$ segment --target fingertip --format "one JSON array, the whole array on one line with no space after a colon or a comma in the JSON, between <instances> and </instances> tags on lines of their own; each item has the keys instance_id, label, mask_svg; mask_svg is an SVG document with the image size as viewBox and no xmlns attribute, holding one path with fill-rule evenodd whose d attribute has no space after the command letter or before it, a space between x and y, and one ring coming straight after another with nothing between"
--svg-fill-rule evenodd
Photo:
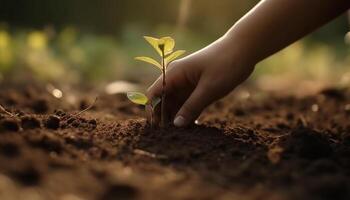
<instances>
[{"instance_id":1,"label":"fingertip","mask_svg":"<svg viewBox=\"0 0 350 200\"><path fill-rule=\"evenodd\" d=\"M192 119L192 115L194 114L192 110L188 110L186 105L183 105L180 109L175 116L174 120L173 122L174 126L179 127L185 127L189 124L190 124Z\"/></svg>"},{"instance_id":2,"label":"fingertip","mask_svg":"<svg viewBox=\"0 0 350 200\"><path fill-rule=\"evenodd\" d=\"M186 119L182 116L181 115L176 117L175 118L173 122L173 124L177 127L184 127L186 124Z\"/></svg>"},{"instance_id":3,"label":"fingertip","mask_svg":"<svg viewBox=\"0 0 350 200\"><path fill-rule=\"evenodd\" d=\"M198 85L189 97L184 103L181 107L179 111L178 111L174 120L174 125L178 127L182 127L186 126L191 123L199 117L202 112L205 108L207 106L212 102L213 97L209 98L205 95L207 90L207 89L204 85L200 84L202 85Z\"/></svg>"}]
</instances>

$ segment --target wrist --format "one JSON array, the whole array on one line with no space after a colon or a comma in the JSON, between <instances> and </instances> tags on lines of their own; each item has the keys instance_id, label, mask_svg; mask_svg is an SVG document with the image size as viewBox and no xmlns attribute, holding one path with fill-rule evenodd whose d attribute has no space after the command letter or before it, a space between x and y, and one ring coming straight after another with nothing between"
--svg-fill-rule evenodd
<instances>
[{"instance_id":1,"label":"wrist","mask_svg":"<svg viewBox=\"0 0 350 200\"><path fill-rule=\"evenodd\" d=\"M259 62L254 56L251 51L248 51L243 41L236 37L231 34L226 34L219 39L219 40L222 45L223 50L224 54L228 55L232 61L235 65L238 65L253 69L255 65Z\"/></svg>"}]
</instances>

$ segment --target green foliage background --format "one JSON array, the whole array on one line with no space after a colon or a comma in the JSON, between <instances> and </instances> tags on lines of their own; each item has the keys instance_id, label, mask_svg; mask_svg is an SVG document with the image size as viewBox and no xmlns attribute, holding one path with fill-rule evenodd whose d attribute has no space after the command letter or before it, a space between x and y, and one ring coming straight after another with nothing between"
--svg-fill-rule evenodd
<instances>
[{"instance_id":1,"label":"green foliage background","mask_svg":"<svg viewBox=\"0 0 350 200\"><path fill-rule=\"evenodd\" d=\"M176 39L178 48L186 49L188 53L193 52L205 46L220 36L237 20L259 1L253 0L222 0L214 2L210 0L169 0L165 1L155 0L142 1L138 0L100 0L96 1L74 0L40 0L22 1L0 0L0 79L13 78L27 78L30 73L31 78L47 81L62 81L72 83L105 83L120 79L150 83L155 77L159 75L157 71L133 60L134 56L141 55L154 56L154 52L144 44L142 35L161 36L171 36ZM349 55L349 47L344 41L344 37L349 28L346 16L342 16L336 20L278 54L259 64L255 73L251 80L257 82L264 82L262 77L286 77L292 81L303 79L327 80L329 82L339 81L347 72L350 60Z\"/></svg>"}]
</instances>

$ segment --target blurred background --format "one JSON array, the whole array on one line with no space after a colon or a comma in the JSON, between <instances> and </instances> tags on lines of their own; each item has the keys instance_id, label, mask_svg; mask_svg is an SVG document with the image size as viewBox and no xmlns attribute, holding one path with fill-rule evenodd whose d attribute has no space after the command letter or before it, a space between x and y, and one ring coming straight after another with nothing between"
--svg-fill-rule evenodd
<instances>
[{"instance_id":1,"label":"blurred background","mask_svg":"<svg viewBox=\"0 0 350 200\"><path fill-rule=\"evenodd\" d=\"M163 36L173 36L177 42L176 49L184 49L191 53L204 47L226 32L233 24L258 2L257 0L222 0L214 2L210 0L169 0L165 1L155 0L142 1L138 0L100 0L96 1L74 0L32 0L28 1L0 0L0 83L9 80L32 80L59 85L65 84L76 85L87 85L101 88L105 88L116 82L132 87L129 83L141 84L146 88L159 74L158 70L152 67L136 61L132 58L139 55L156 56L152 49L145 42L141 36L146 35L158 37ZM350 54L349 47L350 43L349 26L348 17L344 15L305 38L259 64L254 74L250 79L247 84L262 90L273 91L293 91L316 90L328 85L345 86L350 85ZM109 87L111 93L119 91ZM129 82L119 82L123 80Z\"/></svg>"}]
</instances>

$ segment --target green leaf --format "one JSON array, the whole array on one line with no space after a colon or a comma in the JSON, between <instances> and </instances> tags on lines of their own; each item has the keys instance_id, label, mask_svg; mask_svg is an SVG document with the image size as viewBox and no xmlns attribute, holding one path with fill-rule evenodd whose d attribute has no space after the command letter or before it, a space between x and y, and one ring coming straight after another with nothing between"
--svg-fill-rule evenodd
<instances>
[{"instance_id":1,"label":"green leaf","mask_svg":"<svg viewBox=\"0 0 350 200\"><path fill-rule=\"evenodd\" d=\"M163 56L162 54L162 50L161 50L160 46L163 46L164 47L164 56L169 55L171 53L172 53L175 46L175 42L173 38L169 37L163 37L159 39L157 38L146 36L144 36L145 40L154 48L161 57Z\"/></svg>"},{"instance_id":2,"label":"green leaf","mask_svg":"<svg viewBox=\"0 0 350 200\"><path fill-rule=\"evenodd\" d=\"M159 97L154 97L151 101L151 105L152 109L155 109L157 105L161 102L161 98Z\"/></svg>"},{"instance_id":3,"label":"green leaf","mask_svg":"<svg viewBox=\"0 0 350 200\"><path fill-rule=\"evenodd\" d=\"M149 57L135 57L136 60L142 61L153 65L157 67L162 70L162 66L156 61L153 59Z\"/></svg>"},{"instance_id":4,"label":"green leaf","mask_svg":"<svg viewBox=\"0 0 350 200\"><path fill-rule=\"evenodd\" d=\"M145 94L138 92L127 92L127 96L129 100L136 104L142 105L146 105L148 103L148 99Z\"/></svg>"},{"instance_id":5,"label":"green leaf","mask_svg":"<svg viewBox=\"0 0 350 200\"><path fill-rule=\"evenodd\" d=\"M158 42L158 46L160 45L164 45L164 54L165 56L168 55L173 52L173 50L175 46L175 40L173 38L169 37L162 37Z\"/></svg>"},{"instance_id":6,"label":"green leaf","mask_svg":"<svg viewBox=\"0 0 350 200\"><path fill-rule=\"evenodd\" d=\"M157 52L161 57L162 55L162 53L159 47L159 39L153 37L145 36L144 37L144 38Z\"/></svg>"},{"instance_id":7,"label":"green leaf","mask_svg":"<svg viewBox=\"0 0 350 200\"><path fill-rule=\"evenodd\" d=\"M186 52L187 51L181 50L177 50L179 51L176 51L168 56L168 57L165 58L165 66L166 66L171 63L171 62L175 60Z\"/></svg>"}]
</instances>

